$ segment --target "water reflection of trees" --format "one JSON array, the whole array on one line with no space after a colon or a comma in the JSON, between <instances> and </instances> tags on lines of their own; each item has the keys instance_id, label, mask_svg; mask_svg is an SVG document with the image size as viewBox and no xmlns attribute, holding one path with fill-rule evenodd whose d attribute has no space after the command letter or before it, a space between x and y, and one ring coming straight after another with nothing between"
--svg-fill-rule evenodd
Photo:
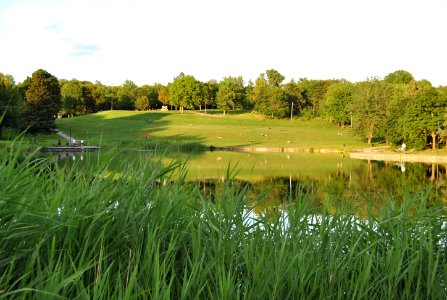
<instances>
[{"instance_id":1,"label":"water reflection of trees","mask_svg":"<svg viewBox=\"0 0 447 300\"><path fill-rule=\"evenodd\" d=\"M308 176L268 177L260 181L251 182L232 179L232 185L239 187L248 187L247 204L252 206L255 213L259 214L265 212L276 215L278 207L294 203L305 197L312 199L312 204L318 211L325 207L330 211L343 210L353 212L359 215L366 215L367 210L380 210L387 202L392 201L394 205L400 205L405 197L420 197L427 196L428 205L437 204L447 204L447 175L445 166L440 165L416 164L405 163L405 165L388 162L371 161L354 168L344 168L341 164L337 166L337 170L333 173L319 178ZM198 184L203 193L214 199L221 191L225 181L221 179L201 179Z\"/></svg>"}]
</instances>

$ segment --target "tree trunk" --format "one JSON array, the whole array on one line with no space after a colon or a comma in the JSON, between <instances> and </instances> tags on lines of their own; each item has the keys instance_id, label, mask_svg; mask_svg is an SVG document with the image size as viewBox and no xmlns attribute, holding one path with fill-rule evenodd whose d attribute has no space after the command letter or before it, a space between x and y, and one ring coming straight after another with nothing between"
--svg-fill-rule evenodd
<instances>
[{"instance_id":1,"label":"tree trunk","mask_svg":"<svg viewBox=\"0 0 447 300\"><path fill-rule=\"evenodd\" d=\"M432 132L431 134L432 140L432 150L436 150L436 136L437 136L436 132Z\"/></svg>"},{"instance_id":2,"label":"tree trunk","mask_svg":"<svg viewBox=\"0 0 447 300\"><path fill-rule=\"evenodd\" d=\"M369 132L368 135L368 145L371 145L372 143L372 139L373 135L372 132Z\"/></svg>"},{"instance_id":3,"label":"tree trunk","mask_svg":"<svg viewBox=\"0 0 447 300\"><path fill-rule=\"evenodd\" d=\"M184 107L182 106L180 106L180 111L182 115L184 111Z\"/></svg>"}]
</instances>

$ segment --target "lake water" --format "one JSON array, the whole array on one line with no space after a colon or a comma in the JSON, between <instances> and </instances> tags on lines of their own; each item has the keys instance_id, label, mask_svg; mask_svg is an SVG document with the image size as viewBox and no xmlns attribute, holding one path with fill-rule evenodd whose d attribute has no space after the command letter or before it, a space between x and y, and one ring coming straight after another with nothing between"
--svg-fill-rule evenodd
<instances>
[{"instance_id":1,"label":"lake water","mask_svg":"<svg viewBox=\"0 0 447 300\"><path fill-rule=\"evenodd\" d=\"M356 160L340 154L231 152L222 151L206 152L194 155L173 155L161 157L150 152L130 151L114 156L115 163L110 165L113 170L119 173L121 162L138 157L142 157L142 162L161 161L166 164L174 160L178 159L187 161L187 180L198 184L203 193L214 196L230 178L233 185L250 188L250 202L259 210L269 209L290 201L295 201L304 195L310 196L320 205L329 200L338 206L342 201L359 207L372 200L377 205L390 200L397 202L402 201L404 195L425 195L430 203L438 203L447 204L447 178L446 165L414 163L398 163L375 161ZM78 153L73 156L69 155L59 158L68 161L84 161L103 155L94 153Z\"/></svg>"}]
</instances>

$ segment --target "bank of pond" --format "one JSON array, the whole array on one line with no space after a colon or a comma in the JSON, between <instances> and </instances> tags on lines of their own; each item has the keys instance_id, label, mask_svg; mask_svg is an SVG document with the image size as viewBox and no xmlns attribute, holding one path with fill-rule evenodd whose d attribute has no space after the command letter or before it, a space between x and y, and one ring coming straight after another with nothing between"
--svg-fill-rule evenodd
<instances>
[{"instance_id":1,"label":"bank of pond","mask_svg":"<svg viewBox=\"0 0 447 300\"><path fill-rule=\"evenodd\" d=\"M0 298L148 298L163 299L182 298L257 299L262 298L307 299L374 298L418 298L445 299L447 295L447 232L445 208L446 170L442 165L402 164L360 161L337 155L272 153L268 155L216 152L187 157L167 157L149 152L87 153L42 156L41 152L23 153L19 147L15 150L0 148L0 270Z\"/></svg>"}]
</instances>

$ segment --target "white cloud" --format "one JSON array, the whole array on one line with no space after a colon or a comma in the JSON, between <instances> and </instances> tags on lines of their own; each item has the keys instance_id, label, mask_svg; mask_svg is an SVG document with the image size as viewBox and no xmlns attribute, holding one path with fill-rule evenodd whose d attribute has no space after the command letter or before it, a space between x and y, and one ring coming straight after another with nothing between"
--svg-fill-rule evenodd
<instances>
[{"instance_id":1,"label":"white cloud","mask_svg":"<svg viewBox=\"0 0 447 300\"><path fill-rule=\"evenodd\" d=\"M99 80L107 84L120 84L129 78L139 84L159 82L166 83L181 72L192 74L201 80L220 79L226 76L242 75L246 81L255 78L267 69L275 68L289 79L305 77L317 79L340 78L356 81L372 76L383 76L398 69L406 69L418 79L426 78L436 85L447 85L447 62L444 58L447 48L442 38L447 21L443 16L447 6L443 1L430 0L424 1L342 0L338 1L324 0L309 1L291 0L266 1L240 0L183 0L150 1L137 0L123 1L89 0L29 1L13 2L0 7L0 72L12 74L19 82L41 67L60 78L88 80Z\"/></svg>"}]
</instances>

